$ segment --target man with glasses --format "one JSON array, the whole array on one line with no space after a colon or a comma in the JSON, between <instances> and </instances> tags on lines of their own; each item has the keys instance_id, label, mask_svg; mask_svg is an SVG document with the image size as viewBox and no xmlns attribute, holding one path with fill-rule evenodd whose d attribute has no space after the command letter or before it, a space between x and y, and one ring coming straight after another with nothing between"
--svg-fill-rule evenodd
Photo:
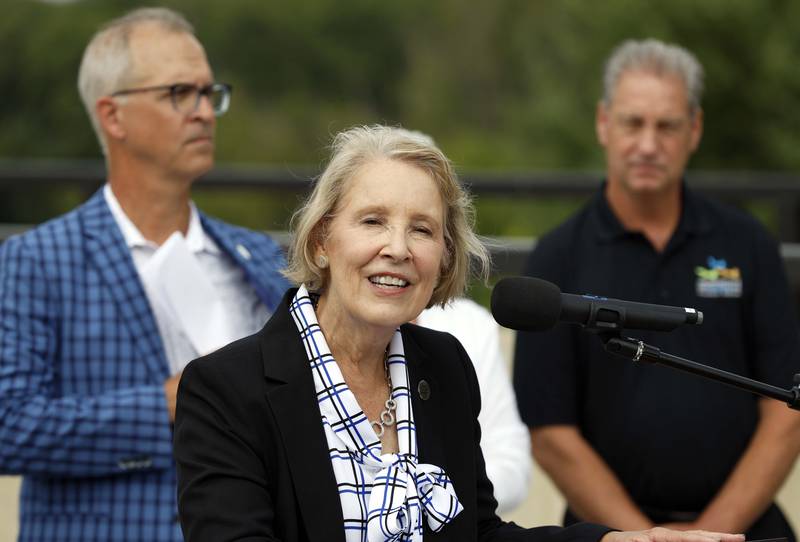
<instances>
[{"instance_id":1,"label":"man with glasses","mask_svg":"<svg viewBox=\"0 0 800 542\"><path fill-rule=\"evenodd\" d=\"M82 206L23 235L9 239L0 249L0 472L24 475L20 506L20 541L181 541L177 514L171 428L180 373L187 361L261 328L287 286L279 271L285 264L279 247L266 236L220 222L198 212L189 198L193 181L213 167L216 118L228 110L231 87L215 82L203 49L186 19L167 9L140 9L112 22L96 34L85 51L79 74L79 89L106 158L108 183Z\"/></svg>"}]
</instances>

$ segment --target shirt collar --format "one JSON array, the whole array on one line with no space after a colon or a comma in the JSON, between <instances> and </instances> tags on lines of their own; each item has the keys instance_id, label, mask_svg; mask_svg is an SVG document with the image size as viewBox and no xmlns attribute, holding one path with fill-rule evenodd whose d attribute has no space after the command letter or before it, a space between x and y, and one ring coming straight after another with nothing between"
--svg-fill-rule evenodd
<instances>
[{"instance_id":1,"label":"shirt collar","mask_svg":"<svg viewBox=\"0 0 800 542\"><path fill-rule=\"evenodd\" d=\"M108 183L103 188L106 202L121 232L128 248L145 247L157 249L158 245L144 237L136 226L125 213ZM199 213L194 203L189 201L190 213L189 223L185 239L190 252L194 253L207 252L213 254L218 254L220 250L216 243L204 231Z\"/></svg>"},{"instance_id":2,"label":"shirt collar","mask_svg":"<svg viewBox=\"0 0 800 542\"><path fill-rule=\"evenodd\" d=\"M599 240L608 242L636 233L625 229L611 208L605 195L606 182L605 180L593 197L590 204L593 210L592 215L592 220L594 224L594 229ZM672 236L678 238L688 235L699 235L707 233L712 229L712 224L708 217L703 214L697 204L697 199L693 192L687 187L686 183L682 181L681 190L681 214L678 225Z\"/></svg>"},{"instance_id":3,"label":"shirt collar","mask_svg":"<svg viewBox=\"0 0 800 542\"><path fill-rule=\"evenodd\" d=\"M186 236L186 240L189 250L194 253L205 252L215 254L219 254L220 250L216 243L204 230L200 216L194 203L190 200L190 215L189 224Z\"/></svg>"},{"instance_id":4,"label":"shirt collar","mask_svg":"<svg viewBox=\"0 0 800 542\"><path fill-rule=\"evenodd\" d=\"M130 248L142 247L157 248L155 243L146 239L124 212L119 202L113 193L110 184L106 183L103 190L104 196L107 204L115 221L120 229L127 246Z\"/></svg>"}]
</instances>

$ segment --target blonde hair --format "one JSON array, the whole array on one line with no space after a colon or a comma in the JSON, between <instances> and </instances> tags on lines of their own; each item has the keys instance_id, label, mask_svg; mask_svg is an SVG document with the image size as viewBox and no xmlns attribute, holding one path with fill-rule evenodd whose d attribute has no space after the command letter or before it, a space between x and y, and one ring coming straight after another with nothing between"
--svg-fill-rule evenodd
<instances>
[{"instance_id":1,"label":"blonde hair","mask_svg":"<svg viewBox=\"0 0 800 542\"><path fill-rule=\"evenodd\" d=\"M489 252L474 232L474 209L471 198L461 185L449 160L427 135L395 127L376 125L354 127L338 134L331 145L332 153L326 168L317 180L309 197L292 217L291 228L294 235L289 250L287 268L283 275L297 284L304 283L314 292L326 286L327 269L321 268L315 260L315 248L324 238L325 223L333 214L347 189L348 183L365 164L382 158L400 161L417 167L429 174L436 184L444 204L444 228L445 250L440 277L428 305L443 304L463 293L473 272L485 281L490 269Z\"/></svg>"},{"instance_id":2,"label":"blonde hair","mask_svg":"<svg viewBox=\"0 0 800 542\"><path fill-rule=\"evenodd\" d=\"M111 94L134 82L134 77L130 47L130 37L135 28L143 24L156 24L170 32L194 34L193 26L180 14L167 8L139 8L107 23L91 39L84 52L78 75L78 90L100 144L103 154L107 154L107 144L94 108L98 99Z\"/></svg>"}]
</instances>

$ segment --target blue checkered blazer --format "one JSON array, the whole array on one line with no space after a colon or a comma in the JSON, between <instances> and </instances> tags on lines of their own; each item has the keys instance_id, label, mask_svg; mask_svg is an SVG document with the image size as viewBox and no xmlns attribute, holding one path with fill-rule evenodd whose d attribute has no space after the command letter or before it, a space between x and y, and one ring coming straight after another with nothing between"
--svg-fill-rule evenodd
<instances>
[{"instance_id":1,"label":"blue checkered blazer","mask_svg":"<svg viewBox=\"0 0 800 542\"><path fill-rule=\"evenodd\" d=\"M20 503L20 541L144 541L182 541L177 517L176 477L172 455L172 436L162 384L170 376L165 353L153 314L126 245L100 190L88 202L69 213L0 245L0 473L24 475ZM242 266L262 301L273 311L288 285L277 271L285 263L280 248L267 236L202 216L203 228L236 263Z\"/></svg>"}]
</instances>

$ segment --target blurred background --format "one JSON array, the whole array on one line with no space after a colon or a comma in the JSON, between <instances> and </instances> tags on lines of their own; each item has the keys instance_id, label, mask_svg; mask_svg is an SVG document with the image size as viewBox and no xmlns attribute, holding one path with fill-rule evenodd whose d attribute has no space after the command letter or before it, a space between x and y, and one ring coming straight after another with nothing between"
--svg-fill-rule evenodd
<instances>
[{"instance_id":1,"label":"blurred background","mask_svg":"<svg viewBox=\"0 0 800 542\"><path fill-rule=\"evenodd\" d=\"M800 32L800 3L790 0L689 0L655 1L509 0L376 2L372 0L298 0L293 2L258 0L187 0L161 2L188 15L205 45L217 79L234 85L232 108L218 125L218 164L259 171L260 166L301 181L318 172L332 134L354 124L385 123L401 125L431 134L464 175L487 174L547 177L548 172L582 173L595 180L603 164L592 126L604 59L622 39L654 37L683 44L695 53L707 71L704 103L706 126L703 142L691 165L693 172L715 171L723 184L727 175L758 185L761 174L794 176L800 168ZM74 169L95 164L101 172L100 153L76 89L77 68L86 42L101 23L145 2L110 0L4 0L0 28L0 167ZM494 193L479 197L478 228L486 235L537 235L571 212L580 201L528 199ZM255 189L244 192L214 190L210 198L201 190L197 199L207 211L253 228L283 229L299 194ZM0 187L0 223L36 223L63 212L84 199L88 190L58 182L44 186L33 178L29 183L5 181ZM778 210L760 200L747 202L776 234L779 227Z\"/></svg>"},{"instance_id":2,"label":"blurred background","mask_svg":"<svg viewBox=\"0 0 800 542\"><path fill-rule=\"evenodd\" d=\"M682 44L695 53L706 69L705 135L692 161L689 182L749 209L781 240L788 265L800 261L800 174L800 32L800 2L789 0L606 0L597 3L578 0L406 0L397 3L368 0L177 0L158 3L185 13L205 46L217 79L235 87L231 109L218 125L217 172L199 184L195 199L204 210L235 223L264 230L282 231L313 175L319 172L331 135L354 124L395 123L431 134L477 193L478 229L484 235L501 238L524 253L534 238L568 216L600 181L603 160L594 135L594 111L601 88L602 61L622 39L653 37ZM102 182L102 159L75 86L83 48L100 24L135 7L154 3L114 0L3 0L0 38L0 238L65 212L87 198ZM0 503L0 540L11 540L14 516L12 499ZM498 273L513 273L520 260L500 255ZM797 526L800 482L790 482ZM476 286L471 294L485 304L488 289ZM541 518L528 512L514 518L528 525ZM15 480L4 478L0 485L15 497ZM538 504L539 511L553 507L556 522L561 504ZM548 490L542 479L533 488L540 496Z\"/></svg>"}]
</instances>

